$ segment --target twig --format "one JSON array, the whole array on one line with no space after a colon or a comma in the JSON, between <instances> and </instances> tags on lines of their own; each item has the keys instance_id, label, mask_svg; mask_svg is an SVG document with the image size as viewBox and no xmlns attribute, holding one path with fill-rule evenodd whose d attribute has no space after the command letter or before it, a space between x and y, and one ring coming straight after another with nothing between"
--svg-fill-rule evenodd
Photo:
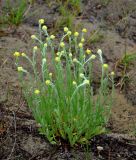
<instances>
[{"instance_id":1,"label":"twig","mask_svg":"<svg viewBox=\"0 0 136 160\"><path fill-rule=\"evenodd\" d=\"M26 16L30 10L32 6L30 3L29 5L23 16L23 17L27 17Z\"/></svg>"},{"instance_id":2,"label":"twig","mask_svg":"<svg viewBox=\"0 0 136 160\"><path fill-rule=\"evenodd\" d=\"M13 114L14 120L14 124L15 136L14 135L15 138L13 146L10 154L7 159L7 160L11 160L10 159L14 151L16 143L16 116L14 111L12 112Z\"/></svg>"}]
</instances>

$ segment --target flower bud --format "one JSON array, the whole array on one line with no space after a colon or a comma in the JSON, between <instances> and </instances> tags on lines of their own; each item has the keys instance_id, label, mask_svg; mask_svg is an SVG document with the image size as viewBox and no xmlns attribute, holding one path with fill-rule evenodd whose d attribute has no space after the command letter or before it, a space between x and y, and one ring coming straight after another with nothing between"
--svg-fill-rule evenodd
<instances>
[{"instance_id":1,"label":"flower bud","mask_svg":"<svg viewBox=\"0 0 136 160\"><path fill-rule=\"evenodd\" d=\"M52 40L56 38L54 37L56 36L52 35L50 37Z\"/></svg>"},{"instance_id":2,"label":"flower bud","mask_svg":"<svg viewBox=\"0 0 136 160\"><path fill-rule=\"evenodd\" d=\"M42 61L44 63L46 63L46 58L43 58Z\"/></svg>"},{"instance_id":3,"label":"flower bud","mask_svg":"<svg viewBox=\"0 0 136 160\"><path fill-rule=\"evenodd\" d=\"M88 55L91 54L91 50L87 49L86 52Z\"/></svg>"},{"instance_id":4,"label":"flower bud","mask_svg":"<svg viewBox=\"0 0 136 160\"><path fill-rule=\"evenodd\" d=\"M103 64L103 68L106 69L108 69L108 64Z\"/></svg>"},{"instance_id":5,"label":"flower bud","mask_svg":"<svg viewBox=\"0 0 136 160\"><path fill-rule=\"evenodd\" d=\"M62 48L65 47L65 43L63 42L61 42L60 45Z\"/></svg>"},{"instance_id":6,"label":"flower bud","mask_svg":"<svg viewBox=\"0 0 136 160\"><path fill-rule=\"evenodd\" d=\"M78 31L77 33L76 31L74 34L75 37L78 37L79 35Z\"/></svg>"},{"instance_id":7,"label":"flower bud","mask_svg":"<svg viewBox=\"0 0 136 160\"><path fill-rule=\"evenodd\" d=\"M66 27L64 27L64 32L68 32L70 30Z\"/></svg>"},{"instance_id":8,"label":"flower bud","mask_svg":"<svg viewBox=\"0 0 136 160\"><path fill-rule=\"evenodd\" d=\"M75 57L73 60L73 62L77 62L78 61Z\"/></svg>"},{"instance_id":9,"label":"flower bud","mask_svg":"<svg viewBox=\"0 0 136 160\"><path fill-rule=\"evenodd\" d=\"M85 29L84 27L82 30L83 33L86 33L87 31L86 27Z\"/></svg>"},{"instance_id":10,"label":"flower bud","mask_svg":"<svg viewBox=\"0 0 136 160\"><path fill-rule=\"evenodd\" d=\"M96 57L96 55L92 54L91 57L91 59L95 59Z\"/></svg>"},{"instance_id":11,"label":"flower bud","mask_svg":"<svg viewBox=\"0 0 136 160\"><path fill-rule=\"evenodd\" d=\"M58 62L60 62L60 57L55 57L55 61Z\"/></svg>"},{"instance_id":12,"label":"flower bud","mask_svg":"<svg viewBox=\"0 0 136 160\"><path fill-rule=\"evenodd\" d=\"M70 36L72 33L73 32L69 31L66 33Z\"/></svg>"},{"instance_id":13,"label":"flower bud","mask_svg":"<svg viewBox=\"0 0 136 160\"><path fill-rule=\"evenodd\" d=\"M69 53L69 57L72 57L72 53Z\"/></svg>"},{"instance_id":14,"label":"flower bud","mask_svg":"<svg viewBox=\"0 0 136 160\"><path fill-rule=\"evenodd\" d=\"M47 47L47 43L46 44L45 42L44 47Z\"/></svg>"},{"instance_id":15,"label":"flower bud","mask_svg":"<svg viewBox=\"0 0 136 160\"><path fill-rule=\"evenodd\" d=\"M21 56L24 57L27 55L25 53L21 53Z\"/></svg>"},{"instance_id":16,"label":"flower bud","mask_svg":"<svg viewBox=\"0 0 136 160\"><path fill-rule=\"evenodd\" d=\"M84 80L84 83L88 85L90 84L89 80L85 79L87 80Z\"/></svg>"},{"instance_id":17,"label":"flower bud","mask_svg":"<svg viewBox=\"0 0 136 160\"><path fill-rule=\"evenodd\" d=\"M42 25L42 30L46 31L47 30L47 26L45 24L43 27Z\"/></svg>"},{"instance_id":18,"label":"flower bud","mask_svg":"<svg viewBox=\"0 0 136 160\"><path fill-rule=\"evenodd\" d=\"M34 35L31 35L31 39L35 40L36 39L38 38Z\"/></svg>"},{"instance_id":19,"label":"flower bud","mask_svg":"<svg viewBox=\"0 0 136 160\"><path fill-rule=\"evenodd\" d=\"M102 54L102 50L100 49L98 49L97 52L98 54Z\"/></svg>"},{"instance_id":20,"label":"flower bud","mask_svg":"<svg viewBox=\"0 0 136 160\"><path fill-rule=\"evenodd\" d=\"M44 19L39 19L39 24L44 24Z\"/></svg>"},{"instance_id":21,"label":"flower bud","mask_svg":"<svg viewBox=\"0 0 136 160\"><path fill-rule=\"evenodd\" d=\"M46 80L45 83L46 85L50 85L51 83L51 81L50 80Z\"/></svg>"},{"instance_id":22,"label":"flower bud","mask_svg":"<svg viewBox=\"0 0 136 160\"><path fill-rule=\"evenodd\" d=\"M76 81L73 81L72 83L75 87L77 85Z\"/></svg>"},{"instance_id":23,"label":"flower bud","mask_svg":"<svg viewBox=\"0 0 136 160\"><path fill-rule=\"evenodd\" d=\"M116 75L115 74L112 70L111 75L112 76Z\"/></svg>"},{"instance_id":24,"label":"flower bud","mask_svg":"<svg viewBox=\"0 0 136 160\"><path fill-rule=\"evenodd\" d=\"M83 46L82 42L81 44L80 42L78 46L80 47L78 48L80 48L84 47Z\"/></svg>"},{"instance_id":25,"label":"flower bud","mask_svg":"<svg viewBox=\"0 0 136 160\"><path fill-rule=\"evenodd\" d=\"M79 76L81 77L79 78L84 78L84 74L82 73L81 72Z\"/></svg>"},{"instance_id":26,"label":"flower bud","mask_svg":"<svg viewBox=\"0 0 136 160\"><path fill-rule=\"evenodd\" d=\"M16 52L13 54L15 57L19 57L20 56L20 52Z\"/></svg>"},{"instance_id":27,"label":"flower bud","mask_svg":"<svg viewBox=\"0 0 136 160\"><path fill-rule=\"evenodd\" d=\"M19 72L23 71L23 67L17 67L18 72Z\"/></svg>"},{"instance_id":28,"label":"flower bud","mask_svg":"<svg viewBox=\"0 0 136 160\"><path fill-rule=\"evenodd\" d=\"M40 94L40 92L37 88L34 92L36 95Z\"/></svg>"},{"instance_id":29,"label":"flower bud","mask_svg":"<svg viewBox=\"0 0 136 160\"><path fill-rule=\"evenodd\" d=\"M84 37L83 39L82 37L81 42L84 43L85 41Z\"/></svg>"},{"instance_id":30,"label":"flower bud","mask_svg":"<svg viewBox=\"0 0 136 160\"><path fill-rule=\"evenodd\" d=\"M51 73L49 73L49 75L51 78L53 74Z\"/></svg>"},{"instance_id":31,"label":"flower bud","mask_svg":"<svg viewBox=\"0 0 136 160\"><path fill-rule=\"evenodd\" d=\"M38 49L37 45L36 47L35 45L33 48L33 51L37 51Z\"/></svg>"}]
</instances>

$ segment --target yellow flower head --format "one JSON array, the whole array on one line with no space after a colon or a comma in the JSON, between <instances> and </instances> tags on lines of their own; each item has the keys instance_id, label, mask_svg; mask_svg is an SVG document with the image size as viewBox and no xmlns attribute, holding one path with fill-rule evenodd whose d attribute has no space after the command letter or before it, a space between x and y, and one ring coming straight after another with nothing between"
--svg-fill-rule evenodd
<instances>
[{"instance_id":1,"label":"yellow flower head","mask_svg":"<svg viewBox=\"0 0 136 160\"><path fill-rule=\"evenodd\" d=\"M69 53L69 57L72 57L72 53Z\"/></svg>"},{"instance_id":2,"label":"yellow flower head","mask_svg":"<svg viewBox=\"0 0 136 160\"><path fill-rule=\"evenodd\" d=\"M73 81L72 83L75 87L77 85L76 81Z\"/></svg>"},{"instance_id":3,"label":"yellow flower head","mask_svg":"<svg viewBox=\"0 0 136 160\"><path fill-rule=\"evenodd\" d=\"M91 57L91 59L95 59L96 57L96 55L92 54Z\"/></svg>"},{"instance_id":4,"label":"yellow flower head","mask_svg":"<svg viewBox=\"0 0 136 160\"><path fill-rule=\"evenodd\" d=\"M39 19L39 24L44 24L44 19Z\"/></svg>"},{"instance_id":5,"label":"yellow flower head","mask_svg":"<svg viewBox=\"0 0 136 160\"><path fill-rule=\"evenodd\" d=\"M83 55L83 58L86 58L86 55Z\"/></svg>"},{"instance_id":6,"label":"yellow flower head","mask_svg":"<svg viewBox=\"0 0 136 160\"><path fill-rule=\"evenodd\" d=\"M44 47L47 47L47 43L44 43Z\"/></svg>"},{"instance_id":7,"label":"yellow flower head","mask_svg":"<svg viewBox=\"0 0 136 160\"><path fill-rule=\"evenodd\" d=\"M91 50L89 49L87 49L86 52L87 54L91 54Z\"/></svg>"},{"instance_id":8,"label":"yellow flower head","mask_svg":"<svg viewBox=\"0 0 136 160\"><path fill-rule=\"evenodd\" d=\"M81 77L79 78L84 78L84 74L82 73L81 72L79 76Z\"/></svg>"},{"instance_id":9,"label":"yellow flower head","mask_svg":"<svg viewBox=\"0 0 136 160\"><path fill-rule=\"evenodd\" d=\"M112 76L116 75L115 74L112 70L111 75Z\"/></svg>"},{"instance_id":10,"label":"yellow flower head","mask_svg":"<svg viewBox=\"0 0 136 160\"><path fill-rule=\"evenodd\" d=\"M16 57L19 57L20 55L20 53L19 52L15 52L13 55Z\"/></svg>"},{"instance_id":11,"label":"yellow flower head","mask_svg":"<svg viewBox=\"0 0 136 160\"><path fill-rule=\"evenodd\" d=\"M87 31L86 27L85 29L84 27L82 30L83 33L86 33Z\"/></svg>"},{"instance_id":12,"label":"yellow flower head","mask_svg":"<svg viewBox=\"0 0 136 160\"><path fill-rule=\"evenodd\" d=\"M37 88L34 92L36 95L40 94L40 92Z\"/></svg>"},{"instance_id":13,"label":"yellow flower head","mask_svg":"<svg viewBox=\"0 0 136 160\"><path fill-rule=\"evenodd\" d=\"M75 58L74 57L73 62L77 62L79 61Z\"/></svg>"},{"instance_id":14,"label":"yellow flower head","mask_svg":"<svg viewBox=\"0 0 136 160\"><path fill-rule=\"evenodd\" d=\"M108 69L108 64L103 64L103 68L106 69Z\"/></svg>"},{"instance_id":15,"label":"yellow flower head","mask_svg":"<svg viewBox=\"0 0 136 160\"><path fill-rule=\"evenodd\" d=\"M65 47L65 43L63 42L61 42L60 45L62 48Z\"/></svg>"},{"instance_id":16,"label":"yellow flower head","mask_svg":"<svg viewBox=\"0 0 136 160\"><path fill-rule=\"evenodd\" d=\"M21 56L24 57L27 55L25 53L21 53Z\"/></svg>"},{"instance_id":17,"label":"yellow flower head","mask_svg":"<svg viewBox=\"0 0 136 160\"><path fill-rule=\"evenodd\" d=\"M55 61L58 62L60 62L60 57L55 57Z\"/></svg>"},{"instance_id":18,"label":"yellow flower head","mask_svg":"<svg viewBox=\"0 0 136 160\"><path fill-rule=\"evenodd\" d=\"M45 83L46 85L50 85L51 83L51 81L50 80L46 80Z\"/></svg>"},{"instance_id":19,"label":"yellow flower head","mask_svg":"<svg viewBox=\"0 0 136 160\"><path fill-rule=\"evenodd\" d=\"M51 78L53 74L51 73L49 73L49 75Z\"/></svg>"},{"instance_id":20,"label":"yellow flower head","mask_svg":"<svg viewBox=\"0 0 136 160\"><path fill-rule=\"evenodd\" d=\"M47 26L45 25L43 25L42 28L42 30L46 31L47 30Z\"/></svg>"},{"instance_id":21,"label":"yellow flower head","mask_svg":"<svg viewBox=\"0 0 136 160\"><path fill-rule=\"evenodd\" d=\"M31 39L35 40L36 39L38 38L34 35L31 35Z\"/></svg>"},{"instance_id":22,"label":"yellow flower head","mask_svg":"<svg viewBox=\"0 0 136 160\"><path fill-rule=\"evenodd\" d=\"M43 58L42 60L43 64L45 64L47 60L45 59L47 58Z\"/></svg>"},{"instance_id":23,"label":"yellow flower head","mask_svg":"<svg viewBox=\"0 0 136 160\"><path fill-rule=\"evenodd\" d=\"M76 31L74 34L75 37L78 37L79 35L78 31L77 33Z\"/></svg>"},{"instance_id":24,"label":"yellow flower head","mask_svg":"<svg viewBox=\"0 0 136 160\"><path fill-rule=\"evenodd\" d=\"M61 56L59 55L62 53L58 52L56 54L57 56Z\"/></svg>"},{"instance_id":25,"label":"yellow flower head","mask_svg":"<svg viewBox=\"0 0 136 160\"><path fill-rule=\"evenodd\" d=\"M102 50L100 48L99 50L98 48L97 53L101 55L102 54Z\"/></svg>"},{"instance_id":26,"label":"yellow flower head","mask_svg":"<svg viewBox=\"0 0 136 160\"><path fill-rule=\"evenodd\" d=\"M72 33L73 32L69 31L66 33L70 36Z\"/></svg>"},{"instance_id":27,"label":"yellow flower head","mask_svg":"<svg viewBox=\"0 0 136 160\"><path fill-rule=\"evenodd\" d=\"M50 39L48 36L46 39L47 43Z\"/></svg>"},{"instance_id":28,"label":"yellow flower head","mask_svg":"<svg viewBox=\"0 0 136 160\"><path fill-rule=\"evenodd\" d=\"M33 48L34 51L37 51L38 49L37 45L36 47L35 45Z\"/></svg>"},{"instance_id":29,"label":"yellow flower head","mask_svg":"<svg viewBox=\"0 0 136 160\"><path fill-rule=\"evenodd\" d=\"M78 47L79 45L79 48L81 48L83 47L83 43L79 43Z\"/></svg>"},{"instance_id":30,"label":"yellow flower head","mask_svg":"<svg viewBox=\"0 0 136 160\"><path fill-rule=\"evenodd\" d=\"M23 67L17 67L18 72L19 72L23 71Z\"/></svg>"},{"instance_id":31,"label":"yellow flower head","mask_svg":"<svg viewBox=\"0 0 136 160\"><path fill-rule=\"evenodd\" d=\"M87 80L84 80L84 83L88 85L90 84L89 80L85 79Z\"/></svg>"},{"instance_id":32,"label":"yellow flower head","mask_svg":"<svg viewBox=\"0 0 136 160\"><path fill-rule=\"evenodd\" d=\"M68 32L70 30L66 27L64 27L64 32Z\"/></svg>"},{"instance_id":33,"label":"yellow flower head","mask_svg":"<svg viewBox=\"0 0 136 160\"><path fill-rule=\"evenodd\" d=\"M81 42L84 43L85 41L84 37L83 39L82 37Z\"/></svg>"},{"instance_id":34,"label":"yellow flower head","mask_svg":"<svg viewBox=\"0 0 136 160\"><path fill-rule=\"evenodd\" d=\"M50 37L52 40L56 38L54 37L56 36L52 35Z\"/></svg>"}]
</instances>

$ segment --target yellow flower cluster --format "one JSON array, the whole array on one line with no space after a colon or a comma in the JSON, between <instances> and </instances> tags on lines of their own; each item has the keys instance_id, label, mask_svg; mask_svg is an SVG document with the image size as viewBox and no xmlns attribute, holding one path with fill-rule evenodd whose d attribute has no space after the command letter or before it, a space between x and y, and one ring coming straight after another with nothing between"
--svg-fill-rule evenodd
<instances>
[{"instance_id":1,"label":"yellow flower cluster","mask_svg":"<svg viewBox=\"0 0 136 160\"><path fill-rule=\"evenodd\" d=\"M85 84L89 85L90 84L89 80L85 79L84 82Z\"/></svg>"},{"instance_id":2,"label":"yellow flower cluster","mask_svg":"<svg viewBox=\"0 0 136 160\"><path fill-rule=\"evenodd\" d=\"M49 75L51 78L53 74L50 72Z\"/></svg>"},{"instance_id":3,"label":"yellow flower cluster","mask_svg":"<svg viewBox=\"0 0 136 160\"><path fill-rule=\"evenodd\" d=\"M76 81L73 81L72 83L75 87L77 85Z\"/></svg>"},{"instance_id":4,"label":"yellow flower cluster","mask_svg":"<svg viewBox=\"0 0 136 160\"><path fill-rule=\"evenodd\" d=\"M38 49L37 45L36 47L35 45L33 48L33 51L37 51Z\"/></svg>"},{"instance_id":5,"label":"yellow flower cluster","mask_svg":"<svg viewBox=\"0 0 136 160\"><path fill-rule=\"evenodd\" d=\"M39 24L44 24L44 19L39 19Z\"/></svg>"},{"instance_id":6,"label":"yellow flower cluster","mask_svg":"<svg viewBox=\"0 0 136 160\"><path fill-rule=\"evenodd\" d=\"M70 30L66 27L64 27L64 32L68 32Z\"/></svg>"},{"instance_id":7,"label":"yellow flower cluster","mask_svg":"<svg viewBox=\"0 0 136 160\"><path fill-rule=\"evenodd\" d=\"M51 81L50 80L46 80L45 83L47 86L51 84Z\"/></svg>"},{"instance_id":8,"label":"yellow flower cluster","mask_svg":"<svg viewBox=\"0 0 136 160\"><path fill-rule=\"evenodd\" d=\"M83 47L83 43L79 43L78 47L79 45L79 48L81 48Z\"/></svg>"},{"instance_id":9,"label":"yellow flower cluster","mask_svg":"<svg viewBox=\"0 0 136 160\"><path fill-rule=\"evenodd\" d=\"M82 30L83 33L86 33L87 31L86 27L85 29L84 27Z\"/></svg>"},{"instance_id":10,"label":"yellow flower cluster","mask_svg":"<svg viewBox=\"0 0 136 160\"><path fill-rule=\"evenodd\" d=\"M68 33L66 34L70 36L72 33L73 32L69 31L70 30L66 27L64 27L64 32Z\"/></svg>"},{"instance_id":11,"label":"yellow flower cluster","mask_svg":"<svg viewBox=\"0 0 136 160\"><path fill-rule=\"evenodd\" d=\"M78 37L79 35L78 31L77 33L76 31L74 34L75 37Z\"/></svg>"},{"instance_id":12,"label":"yellow flower cluster","mask_svg":"<svg viewBox=\"0 0 136 160\"><path fill-rule=\"evenodd\" d=\"M106 69L108 69L108 64L103 64L103 68Z\"/></svg>"},{"instance_id":13,"label":"yellow flower cluster","mask_svg":"<svg viewBox=\"0 0 136 160\"><path fill-rule=\"evenodd\" d=\"M40 94L40 92L37 88L34 92L36 95Z\"/></svg>"},{"instance_id":14,"label":"yellow flower cluster","mask_svg":"<svg viewBox=\"0 0 136 160\"><path fill-rule=\"evenodd\" d=\"M58 62L60 62L60 57L55 57L55 61Z\"/></svg>"},{"instance_id":15,"label":"yellow flower cluster","mask_svg":"<svg viewBox=\"0 0 136 160\"><path fill-rule=\"evenodd\" d=\"M91 50L89 49L87 49L86 52L88 55L91 54Z\"/></svg>"},{"instance_id":16,"label":"yellow flower cluster","mask_svg":"<svg viewBox=\"0 0 136 160\"><path fill-rule=\"evenodd\" d=\"M27 55L25 53L21 53L22 57L25 57Z\"/></svg>"},{"instance_id":17,"label":"yellow flower cluster","mask_svg":"<svg viewBox=\"0 0 136 160\"><path fill-rule=\"evenodd\" d=\"M72 33L73 32L69 31L66 33L70 36Z\"/></svg>"},{"instance_id":18,"label":"yellow flower cluster","mask_svg":"<svg viewBox=\"0 0 136 160\"><path fill-rule=\"evenodd\" d=\"M76 57L75 59L74 57L73 62L77 62L78 61Z\"/></svg>"},{"instance_id":19,"label":"yellow flower cluster","mask_svg":"<svg viewBox=\"0 0 136 160\"><path fill-rule=\"evenodd\" d=\"M50 39L54 40L52 39L55 39L55 37L56 36L52 35L51 34Z\"/></svg>"},{"instance_id":20,"label":"yellow flower cluster","mask_svg":"<svg viewBox=\"0 0 136 160\"><path fill-rule=\"evenodd\" d=\"M23 71L23 67L19 66L21 67L17 67L18 72L22 72Z\"/></svg>"},{"instance_id":21,"label":"yellow flower cluster","mask_svg":"<svg viewBox=\"0 0 136 160\"><path fill-rule=\"evenodd\" d=\"M21 57L19 56L25 57L27 55L25 53L15 52L14 51L14 55L13 53L14 57Z\"/></svg>"},{"instance_id":22,"label":"yellow flower cluster","mask_svg":"<svg viewBox=\"0 0 136 160\"><path fill-rule=\"evenodd\" d=\"M79 76L81 77L79 78L84 78L84 74L82 73L81 72Z\"/></svg>"},{"instance_id":23,"label":"yellow flower cluster","mask_svg":"<svg viewBox=\"0 0 136 160\"><path fill-rule=\"evenodd\" d=\"M72 53L69 53L69 57L72 57L73 56Z\"/></svg>"},{"instance_id":24,"label":"yellow flower cluster","mask_svg":"<svg viewBox=\"0 0 136 160\"><path fill-rule=\"evenodd\" d=\"M16 52L13 54L15 57L19 57L21 55L20 52Z\"/></svg>"},{"instance_id":25,"label":"yellow flower cluster","mask_svg":"<svg viewBox=\"0 0 136 160\"><path fill-rule=\"evenodd\" d=\"M42 28L42 30L46 31L47 30L47 26L45 25L43 25Z\"/></svg>"},{"instance_id":26,"label":"yellow flower cluster","mask_svg":"<svg viewBox=\"0 0 136 160\"><path fill-rule=\"evenodd\" d=\"M116 75L115 74L112 70L111 75L112 76Z\"/></svg>"},{"instance_id":27,"label":"yellow flower cluster","mask_svg":"<svg viewBox=\"0 0 136 160\"><path fill-rule=\"evenodd\" d=\"M44 47L47 47L48 46L47 43L44 43Z\"/></svg>"},{"instance_id":28,"label":"yellow flower cluster","mask_svg":"<svg viewBox=\"0 0 136 160\"><path fill-rule=\"evenodd\" d=\"M84 37L83 39L82 37L81 42L84 43L85 41Z\"/></svg>"},{"instance_id":29,"label":"yellow flower cluster","mask_svg":"<svg viewBox=\"0 0 136 160\"><path fill-rule=\"evenodd\" d=\"M34 35L31 35L31 39L35 40L36 39L38 38Z\"/></svg>"},{"instance_id":30,"label":"yellow flower cluster","mask_svg":"<svg viewBox=\"0 0 136 160\"><path fill-rule=\"evenodd\" d=\"M64 48L65 47L65 43L63 42L61 42L60 45L60 47Z\"/></svg>"}]
</instances>

